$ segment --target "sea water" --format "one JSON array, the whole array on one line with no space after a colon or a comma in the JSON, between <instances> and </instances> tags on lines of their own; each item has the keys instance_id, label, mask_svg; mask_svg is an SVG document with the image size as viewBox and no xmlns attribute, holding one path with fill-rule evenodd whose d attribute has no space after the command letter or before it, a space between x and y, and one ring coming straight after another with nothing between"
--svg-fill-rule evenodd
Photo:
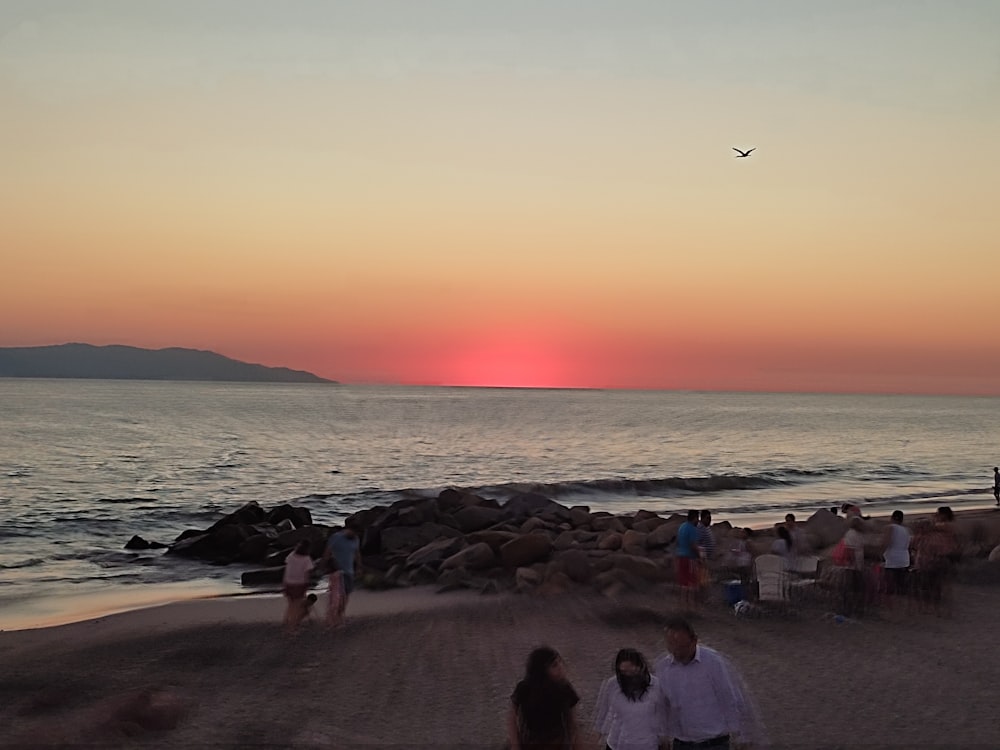
<instances>
[{"instance_id":1,"label":"sea water","mask_svg":"<svg viewBox=\"0 0 1000 750\"><path fill-rule=\"evenodd\" d=\"M666 513L709 507L717 519L747 525L772 522L790 511L804 518L816 509L856 501L869 513L911 512L948 504L957 508L992 505L992 467L1000 461L1000 398L574 390L555 390L0 379L0 628L65 619L78 614L195 595L239 592L240 566L217 567L152 551L130 552L122 548L133 533L166 544L187 528L202 528L249 500L267 507L286 502L308 507L317 522L338 522L354 511L406 497L434 496L445 487L463 488L501 501L521 490L540 492L564 504L620 513L644 509Z\"/></svg>"}]
</instances>

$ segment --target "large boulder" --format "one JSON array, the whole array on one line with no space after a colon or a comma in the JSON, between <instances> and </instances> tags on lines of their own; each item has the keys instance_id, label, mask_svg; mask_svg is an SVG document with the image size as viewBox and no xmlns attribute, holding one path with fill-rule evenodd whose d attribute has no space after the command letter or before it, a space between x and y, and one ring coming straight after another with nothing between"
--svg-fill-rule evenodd
<instances>
[{"instance_id":1,"label":"large boulder","mask_svg":"<svg viewBox=\"0 0 1000 750\"><path fill-rule=\"evenodd\" d=\"M599 538L597 546L598 549L607 550L617 550L621 548L623 536L621 533L614 531L607 531Z\"/></svg>"},{"instance_id":2,"label":"large boulder","mask_svg":"<svg viewBox=\"0 0 1000 750\"><path fill-rule=\"evenodd\" d=\"M595 567L602 571L612 569L618 569L647 581L659 581L667 579L667 570L648 558L620 553L616 553L597 561Z\"/></svg>"},{"instance_id":3,"label":"large boulder","mask_svg":"<svg viewBox=\"0 0 1000 750\"><path fill-rule=\"evenodd\" d=\"M312 518L309 509L302 507L297 507L286 503L275 507L266 516L266 521L273 525L277 525L282 521L287 519L297 528L312 525Z\"/></svg>"},{"instance_id":4,"label":"large boulder","mask_svg":"<svg viewBox=\"0 0 1000 750\"><path fill-rule=\"evenodd\" d=\"M435 500L427 500L399 510L396 520L397 525L416 526L424 523L437 521L438 511Z\"/></svg>"},{"instance_id":5,"label":"large boulder","mask_svg":"<svg viewBox=\"0 0 1000 750\"><path fill-rule=\"evenodd\" d=\"M265 534L257 534L248 538L241 545L237 557L239 561L255 563L263 563L266 559L271 541Z\"/></svg>"},{"instance_id":6,"label":"large boulder","mask_svg":"<svg viewBox=\"0 0 1000 750\"><path fill-rule=\"evenodd\" d=\"M667 521L658 525L648 532L645 542L647 549L661 549L666 547L673 543L676 537L681 524L675 521Z\"/></svg>"},{"instance_id":7,"label":"large boulder","mask_svg":"<svg viewBox=\"0 0 1000 750\"><path fill-rule=\"evenodd\" d=\"M990 563L1000 562L1000 544L990 552L987 559Z\"/></svg>"},{"instance_id":8,"label":"large boulder","mask_svg":"<svg viewBox=\"0 0 1000 750\"><path fill-rule=\"evenodd\" d=\"M483 569L491 567L496 564L496 556L489 545L481 542L467 547L444 560L441 565L441 570L462 569Z\"/></svg>"},{"instance_id":9,"label":"large boulder","mask_svg":"<svg viewBox=\"0 0 1000 750\"><path fill-rule=\"evenodd\" d=\"M545 531L550 529L551 525L549 522L538 516L533 516L524 521L519 530L523 535L535 531Z\"/></svg>"},{"instance_id":10,"label":"large boulder","mask_svg":"<svg viewBox=\"0 0 1000 750\"><path fill-rule=\"evenodd\" d=\"M814 512L804 524L807 535L815 548L824 548L836 544L847 531L847 523L845 519L832 513L826 508Z\"/></svg>"},{"instance_id":11,"label":"large boulder","mask_svg":"<svg viewBox=\"0 0 1000 750\"><path fill-rule=\"evenodd\" d=\"M250 501L236 511L225 516L210 527L207 531L213 531L221 527L233 524L241 524L252 525L266 520L266 513L259 505L256 501Z\"/></svg>"},{"instance_id":12,"label":"large boulder","mask_svg":"<svg viewBox=\"0 0 1000 750\"><path fill-rule=\"evenodd\" d=\"M622 551L628 554L639 555L645 554L647 534L631 529L622 534Z\"/></svg>"},{"instance_id":13,"label":"large boulder","mask_svg":"<svg viewBox=\"0 0 1000 750\"><path fill-rule=\"evenodd\" d=\"M481 530L494 525L501 521L503 517L503 511L485 506L474 506L460 509L452 515L458 529L464 533L468 533Z\"/></svg>"},{"instance_id":14,"label":"large boulder","mask_svg":"<svg viewBox=\"0 0 1000 750\"><path fill-rule=\"evenodd\" d=\"M522 518L534 515L555 508L564 510L568 517L569 509L538 493L520 493L510 498L501 508L507 516L513 518Z\"/></svg>"},{"instance_id":15,"label":"large boulder","mask_svg":"<svg viewBox=\"0 0 1000 750\"><path fill-rule=\"evenodd\" d=\"M470 543L486 542L496 553L505 544L519 536L518 532L498 530L484 530L471 533L466 536L466 540Z\"/></svg>"},{"instance_id":16,"label":"large boulder","mask_svg":"<svg viewBox=\"0 0 1000 750\"><path fill-rule=\"evenodd\" d=\"M644 533L648 533L663 525L668 523L667 519L664 519L657 516L634 521L632 525L632 530L638 531Z\"/></svg>"},{"instance_id":17,"label":"large boulder","mask_svg":"<svg viewBox=\"0 0 1000 750\"><path fill-rule=\"evenodd\" d=\"M555 539L553 542L553 548L558 551L567 550L578 546L579 544L575 535L575 531L562 531Z\"/></svg>"},{"instance_id":18,"label":"large boulder","mask_svg":"<svg viewBox=\"0 0 1000 750\"><path fill-rule=\"evenodd\" d=\"M439 538L461 536L460 532L450 527L432 523L424 523L418 526L395 526L382 529L380 534L381 542L381 549L383 553L413 551Z\"/></svg>"},{"instance_id":19,"label":"large boulder","mask_svg":"<svg viewBox=\"0 0 1000 750\"><path fill-rule=\"evenodd\" d=\"M542 583L543 578L541 573L533 568L525 567L518 567L515 572L515 588L519 591L529 591Z\"/></svg>"},{"instance_id":20,"label":"large boulder","mask_svg":"<svg viewBox=\"0 0 1000 750\"><path fill-rule=\"evenodd\" d=\"M435 540L425 545L409 555L405 563L406 568L416 568L426 565L432 566L440 563L460 551L465 545L465 541L460 537L447 537Z\"/></svg>"},{"instance_id":21,"label":"large boulder","mask_svg":"<svg viewBox=\"0 0 1000 750\"><path fill-rule=\"evenodd\" d=\"M591 518L590 525L593 530L598 532L613 531L623 534L627 529L621 519L610 515L608 516L594 516Z\"/></svg>"},{"instance_id":22,"label":"large boulder","mask_svg":"<svg viewBox=\"0 0 1000 750\"><path fill-rule=\"evenodd\" d=\"M504 566L511 569L529 565L545 558L551 553L552 543L547 534L539 533L532 533L523 535L508 542L500 548L500 556Z\"/></svg>"},{"instance_id":23,"label":"large boulder","mask_svg":"<svg viewBox=\"0 0 1000 750\"><path fill-rule=\"evenodd\" d=\"M584 506L575 506L569 509L569 521L574 528L589 527L591 520L591 515L588 507Z\"/></svg>"},{"instance_id":24,"label":"large boulder","mask_svg":"<svg viewBox=\"0 0 1000 750\"><path fill-rule=\"evenodd\" d=\"M550 565L557 566L572 580L578 583L586 583L591 579L593 572L588 555L581 550L573 549L557 554Z\"/></svg>"}]
</instances>

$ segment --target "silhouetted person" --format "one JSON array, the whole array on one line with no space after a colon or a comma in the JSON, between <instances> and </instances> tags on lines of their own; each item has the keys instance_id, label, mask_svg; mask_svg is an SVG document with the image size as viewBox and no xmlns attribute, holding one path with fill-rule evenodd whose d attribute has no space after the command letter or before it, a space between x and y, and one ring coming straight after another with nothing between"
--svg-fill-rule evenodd
<instances>
[{"instance_id":1,"label":"silhouetted person","mask_svg":"<svg viewBox=\"0 0 1000 750\"><path fill-rule=\"evenodd\" d=\"M539 647L532 651L527 660L525 676L517 685L511 697L511 706L508 714L507 733L511 750L549 749L560 750L574 747L578 737L575 707L579 701L579 697L568 680L562 660L558 652L549 647Z\"/></svg>"},{"instance_id":2,"label":"silhouetted person","mask_svg":"<svg viewBox=\"0 0 1000 750\"><path fill-rule=\"evenodd\" d=\"M1000 467L995 466L993 470L994 472L994 485L993 492L997 505L1000 506Z\"/></svg>"}]
</instances>

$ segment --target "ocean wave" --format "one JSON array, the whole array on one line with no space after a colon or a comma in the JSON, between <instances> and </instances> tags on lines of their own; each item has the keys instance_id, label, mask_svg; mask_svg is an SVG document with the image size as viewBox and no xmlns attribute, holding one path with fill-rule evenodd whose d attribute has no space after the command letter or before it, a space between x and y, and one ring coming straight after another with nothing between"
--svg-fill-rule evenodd
<instances>
[{"instance_id":1,"label":"ocean wave","mask_svg":"<svg viewBox=\"0 0 1000 750\"><path fill-rule=\"evenodd\" d=\"M98 502L114 504L128 504L146 502L150 502L154 503L158 501L154 498L146 497L127 497L125 498L98 498Z\"/></svg>"}]
</instances>

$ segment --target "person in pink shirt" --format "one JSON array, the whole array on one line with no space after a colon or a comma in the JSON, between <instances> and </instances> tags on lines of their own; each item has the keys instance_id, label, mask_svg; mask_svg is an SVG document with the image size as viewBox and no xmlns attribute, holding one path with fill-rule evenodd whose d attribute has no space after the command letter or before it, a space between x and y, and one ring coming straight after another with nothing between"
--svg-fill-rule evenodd
<instances>
[{"instance_id":1,"label":"person in pink shirt","mask_svg":"<svg viewBox=\"0 0 1000 750\"><path fill-rule=\"evenodd\" d=\"M310 542L303 539L286 558L283 579L283 593L287 600L287 606L284 622L287 632L294 633L307 613L306 596L310 583L314 564L310 554Z\"/></svg>"}]
</instances>

